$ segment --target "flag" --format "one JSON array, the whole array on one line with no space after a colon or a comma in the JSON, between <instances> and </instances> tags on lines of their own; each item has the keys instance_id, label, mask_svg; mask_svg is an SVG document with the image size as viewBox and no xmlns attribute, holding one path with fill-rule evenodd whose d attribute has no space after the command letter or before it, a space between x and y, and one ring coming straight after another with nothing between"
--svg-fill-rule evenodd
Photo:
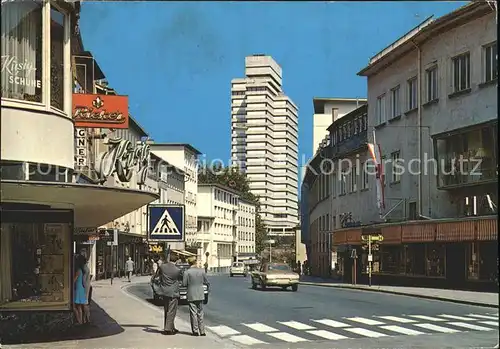
<instances>
[{"instance_id":1,"label":"flag","mask_svg":"<svg viewBox=\"0 0 500 349\"><path fill-rule=\"evenodd\" d=\"M378 209L380 217L382 217L382 212L385 208L384 185L384 177L385 177L383 165L382 160L380 145L376 143L375 132L374 133L374 143L369 143L368 148L373 161L375 165L376 182L377 204Z\"/></svg>"}]
</instances>

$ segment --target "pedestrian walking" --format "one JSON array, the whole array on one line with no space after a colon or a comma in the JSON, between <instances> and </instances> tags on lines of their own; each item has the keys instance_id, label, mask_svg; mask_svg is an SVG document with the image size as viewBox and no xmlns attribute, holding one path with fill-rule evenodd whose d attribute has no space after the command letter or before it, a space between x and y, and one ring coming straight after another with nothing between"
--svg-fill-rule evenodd
<instances>
[{"instance_id":1,"label":"pedestrian walking","mask_svg":"<svg viewBox=\"0 0 500 349\"><path fill-rule=\"evenodd\" d=\"M129 282L131 282L131 278L134 268L134 263L131 257L128 257L128 259L125 264L125 268L127 273L128 281Z\"/></svg>"},{"instance_id":2,"label":"pedestrian walking","mask_svg":"<svg viewBox=\"0 0 500 349\"><path fill-rule=\"evenodd\" d=\"M296 266L297 264L297 273L300 275L298 276L302 275L302 265L300 261L301 260L298 260Z\"/></svg>"},{"instance_id":3,"label":"pedestrian walking","mask_svg":"<svg viewBox=\"0 0 500 349\"><path fill-rule=\"evenodd\" d=\"M167 262L163 263L159 265L153 281L157 286L154 292L163 297L164 303L164 328L163 335L175 335L178 331L175 327L174 321L176 316L178 306L178 302L180 295L179 286L181 271L175 264L171 262L169 256L167 256Z\"/></svg>"},{"instance_id":4,"label":"pedestrian walking","mask_svg":"<svg viewBox=\"0 0 500 349\"><path fill-rule=\"evenodd\" d=\"M189 308L191 327L193 336L205 336L203 301L204 299L204 285L210 286L206 274L202 268L195 268L196 260L194 257L190 262L191 267L184 272L182 285L187 288L187 300L189 304Z\"/></svg>"},{"instance_id":5,"label":"pedestrian walking","mask_svg":"<svg viewBox=\"0 0 500 349\"><path fill-rule=\"evenodd\" d=\"M208 273L208 262L205 262L204 265L205 273Z\"/></svg>"}]
</instances>

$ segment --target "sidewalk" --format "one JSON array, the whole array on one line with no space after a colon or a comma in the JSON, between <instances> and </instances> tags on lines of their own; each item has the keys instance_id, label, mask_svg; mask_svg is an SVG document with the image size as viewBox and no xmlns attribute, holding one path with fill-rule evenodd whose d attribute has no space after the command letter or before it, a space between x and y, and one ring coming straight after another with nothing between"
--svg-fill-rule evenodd
<instances>
[{"instance_id":1,"label":"sidewalk","mask_svg":"<svg viewBox=\"0 0 500 349\"><path fill-rule=\"evenodd\" d=\"M364 291L379 292L400 295L445 301L471 305L493 307L499 308L499 293L491 293L468 291L412 287L394 286L384 286L372 285L371 287L367 285L357 285L347 284L334 280L323 279L318 277L302 276L300 284L307 285L348 289L354 289Z\"/></svg>"},{"instance_id":2,"label":"sidewalk","mask_svg":"<svg viewBox=\"0 0 500 349\"><path fill-rule=\"evenodd\" d=\"M149 276L134 277L132 283L125 282L125 279L114 279L113 285L110 285L110 279L93 282L92 326L61 334L60 338L52 338L50 342L38 343L30 343L14 345L4 345L1 349L96 349L100 348L117 349L131 348L138 349L172 348L181 349L194 349L202 348L206 349L241 348L235 345L225 345L220 338L208 332L206 337L191 337L190 325L182 313L178 312L176 320L176 328L181 332L174 336L165 336L161 334L163 327L163 308L157 307L126 292L127 287L136 283L145 282L150 280Z\"/></svg>"}]
</instances>

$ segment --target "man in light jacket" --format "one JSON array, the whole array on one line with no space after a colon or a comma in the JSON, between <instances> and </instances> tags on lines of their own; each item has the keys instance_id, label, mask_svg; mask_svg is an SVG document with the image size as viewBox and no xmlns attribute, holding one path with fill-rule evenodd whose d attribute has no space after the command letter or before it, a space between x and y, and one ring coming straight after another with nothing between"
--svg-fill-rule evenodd
<instances>
[{"instance_id":1,"label":"man in light jacket","mask_svg":"<svg viewBox=\"0 0 500 349\"><path fill-rule=\"evenodd\" d=\"M205 336L203 303L204 297L204 285L209 286L209 282L203 269L195 267L196 263L196 259L193 259L189 261L191 266L191 267L184 272L183 277L183 286L187 288L187 300L189 304L190 319L193 336Z\"/></svg>"},{"instance_id":2,"label":"man in light jacket","mask_svg":"<svg viewBox=\"0 0 500 349\"><path fill-rule=\"evenodd\" d=\"M179 287L181 271L175 264L171 262L169 256L167 258L167 262L160 264L154 277L154 278L158 280L158 286L155 291L158 295L163 296L164 304L164 335L173 335L178 332L174 325L174 321L176 316L180 294Z\"/></svg>"},{"instance_id":3,"label":"man in light jacket","mask_svg":"<svg viewBox=\"0 0 500 349\"><path fill-rule=\"evenodd\" d=\"M128 259L125 264L126 272L127 272L128 282L131 282L131 277L133 273L134 269L134 263L131 257L128 257Z\"/></svg>"}]
</instances>

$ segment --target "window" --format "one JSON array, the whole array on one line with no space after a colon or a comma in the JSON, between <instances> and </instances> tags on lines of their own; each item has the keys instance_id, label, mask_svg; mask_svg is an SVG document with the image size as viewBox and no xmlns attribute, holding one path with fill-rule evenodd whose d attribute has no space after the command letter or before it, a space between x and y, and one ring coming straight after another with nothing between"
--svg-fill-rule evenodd
<instances>
[{"instance_id":1,"label":"window","mask_svg":"<svg viewBox=\"0 0 500 349\"><path fill-rule=\"evenodd\" d=\"M345 195L346 193L346 175L344 173L340 173L340 194L338 195Z\"/></svg>"},{"instance_id":2,"label":"window","mask_svg":"<svg viewBox=\"0 0 500 349\"><path fill-rule=\"evenodd\" d=\"M377 98L377 104L376 108L377 119L378 125L382 124L386 122L386 107L385 94Z\"/></svg>"},{"instance_id":3,"label":"window","mask_svg":"<svg viewBox=\"0 0 500 349\"><path fill-rule=\"evenodd\" d=\"M392 182L394 183L399 182L401 178L402 170L403 169L400 163L400 152L398 151L391 154L392 173Z\"/></svg>"},{"instance_id":4,"label":"window","mask_svg":"<svg viewBox=\"0 0 500 349\"><path fill-rule=\"evenodd\" d=\"M361 174L362 178L361 187L362 185L361 189L367 189L368 187L368 181L369 177L368 175L366 163L365 162L362 166L362 170Z\"/></svg>"},{"instance_id":5,"label":"window","mask_svg":"<svg viewBox=\"0 0 500 349\"><path fill-rule=\"evenodd\" d=\"M465 90L470 88L470 54L471 53L467 52L452 59L453 67L453 92L457 92Z\"/></svg>"},{"instance_id":6,"label":"window","mask_svg":"<svg viewBox=\"0 0 500 349\"><path fill-rule=\"evenodd\" d=\"M51 101L50 105L55 108L62 110L64 109L64 29L64 24L65 18L63 13L62 13L53 6L51 6L50 23L51 23L50 30L51 38L50 45L50 74L51 78L50 91Z\"/></svg>"},{"instance_id":7,"label":"window","mask_svg":"<svg viewBox=\"0 0 500 349\"><path fill-rule=\"evenodd\" d=\"M488 82L497 79L498 74L497 67L497 42L483 47L484 65L484 82Z\"/></svg>"},{"instance_id":8,"label":"window","mask_svg":"<svg viewBox=\"0 0 500 349\"><path fill-rule=\"evenodd\" d=\"M353 164L351 171L351 192L356 192L357 190L357 167L354 165Z\"/></svg>"},{"instance_id":9,"label":"window","mask_svg":"<svg viewBox=\"0 0 500 349\"><path fill-rule=\"evenodd\" d=\"M72 218L73 213L65 211L4 211L0 232L0 253L1 257L0 270L0 309L25 309L27 301L33 307L38 307L62 310L70 308L71 302L70 295L72 282L70 266L71 246L70 223L43 223L47 221L67 221ZM22 256L22 263L18 262L18 256Z\"/></svg>"},{"instance_id":10,"label":"window","mask_svg":"<svg viewBox=\"0 0 500 349\"><path fill-rule=\"evenodd\" d=\"M336 191L337 191L336 187L337 187L336 183L337 185L337 177L336 173L334 173L331 175L332 179L331 177L332 185L332 195L334 198L337 194Z\"/></svg>"},{"instance_id":11,"label":"window","mask_svg":"<svg viewBox=\"0 0 500 349\"><path fill-rule=\"evenodd\" d=\"M2 2L1 7L1 30L2 34L1 43L2 67L1 73L2 87L2 98L9 98L34 102L42 102L42 38L43 34L42 17L42 13L43 3L35 1L15 2Z\"/></svg>"},{"instance_id":12,"label":"window","mask_svg":"<svg viewBox=\"0 0 500 349\"><path fill-rule=\"evenodd\" d=\"M416 108L417 108L417 97L418 99L417 90L417 78L415 77L407 81L408 87L408 111L412 110Z\"/></svg>"},{"instance_id":13,"label":"window","mask_svg":"<svg viewBox=\"0 0 500 349\"><path fill-rule=\"evenodd\" d=\"M398 84L398 86L391 90L391 118L394 118L401 115L400 104L400 87Z\"/></svg>"},{"instance_id":14,"label":"window","mask_svg":"<svg viewBox=\"0 0 500 349\"><path fill-rule=\"evenodd\" d=\"M438 89L437 91L438 85L437 66L435 66L425 71L427 72L426 73L426 77L427 95L427 102L433 101L437 99L438 99Z\"/></svg>"}]
</instances>

